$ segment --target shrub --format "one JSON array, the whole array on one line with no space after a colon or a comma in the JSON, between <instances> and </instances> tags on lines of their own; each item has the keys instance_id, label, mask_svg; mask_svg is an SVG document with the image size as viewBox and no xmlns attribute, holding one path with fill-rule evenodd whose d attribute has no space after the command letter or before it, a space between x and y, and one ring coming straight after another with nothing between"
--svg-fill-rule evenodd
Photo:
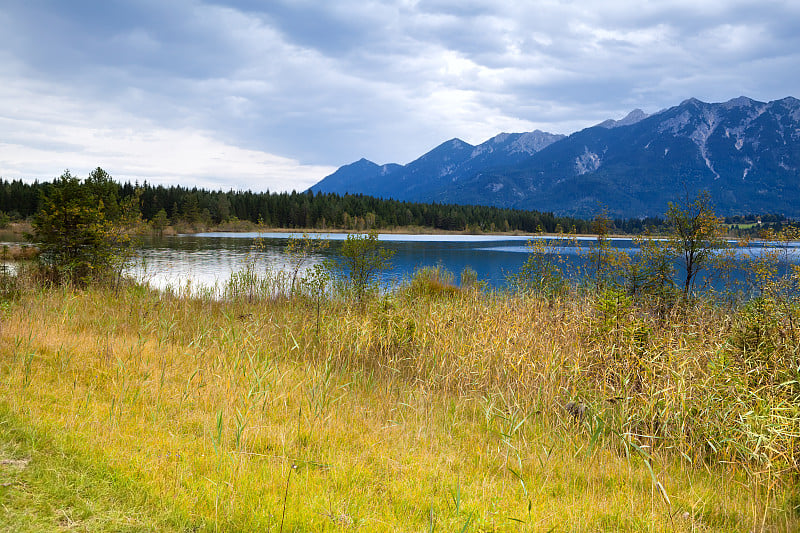
<instances>
[{"instance_id":1,"label":"shrub","mask_svg":"<svg viewBox=\"0 0 800 533\"><path fill-rule=\"evenodd\" d=\"M566 292L569 286L568 280L571 274L575 274L574 269L559 249L568 246L577 246L577 241L567 236L562 235L554 238L541 238L528 240L527 246L529 253L526 261L518 273L507 275L507 281L514 292L526 292L531 293L549 298L553 298Z\"/></svg>"},{"instance_id":2,"label":"shrub","mask_svg":"<svg viewBox=\"0 0 800 533\"><path fill-rule=\"evenodd\" d=\"M343 244L339 258L327 263L329 270L343 285L344 291L354 296L358 302L362 302L370 291L376 288L378 276L381 272L390 268L391 264L390 260L394 252L381 247L376 231L363 235L349 234Z\"/></svg>"}]
</instances>

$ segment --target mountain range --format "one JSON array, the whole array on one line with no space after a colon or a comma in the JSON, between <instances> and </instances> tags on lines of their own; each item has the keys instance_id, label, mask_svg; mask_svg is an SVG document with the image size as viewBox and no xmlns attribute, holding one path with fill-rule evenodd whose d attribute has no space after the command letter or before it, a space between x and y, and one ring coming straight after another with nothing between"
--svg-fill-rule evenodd
<instances>
[{"instance_id":1,"label":"mountain range","mask_svg":"<svg viewBox=\"0 0 800 533\"><path fill-rule=\"evenodd\" d=\"M502 133L476 146L457 139L447 141L407 165L389 164L379 165L365 159L343 166L311 187L314 192L356 193L408 201L490 205L588 217L603 211L612 216L637 217L664 215L668 203L707 189L719 215L777 213L800 218L800 100L790 97L766 103L741 97L722 103L706 103L693 98L649 116L638 108L620 120L609 120L566 136L544 132Z\"/></svg>"}]
</instances>

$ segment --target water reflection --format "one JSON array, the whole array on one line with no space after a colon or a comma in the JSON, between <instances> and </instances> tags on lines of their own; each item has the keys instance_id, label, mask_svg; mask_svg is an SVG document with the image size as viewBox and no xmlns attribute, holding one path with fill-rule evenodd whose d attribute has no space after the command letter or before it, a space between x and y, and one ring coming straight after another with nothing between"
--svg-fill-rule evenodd
<instances>
[{"instance_id":1,"label":"water reflection","mask_svg":"<svg viewBox=\"0 0 800 533\"><path fill-rule=\"evenodd\" d=\"M139 261L130 269L131 273L160 290L168 287L179 288L187 286L222 287L233 273L252 263L256 272L283 270L290 268L285 251L289 236L302 234L272 233L204 233L146 240L140 252ZM384 273L381 282L384 286L394 285L409 277L417 268L440 265L457 275L467 266L476 271L479 279L496 288L504 286L507 274L519 271L529 252L527 245L532 236L462 235L416 235L382 234L378 237L385 247L394 251L392 270ZM800 263L800 244L759 243L735 248L734 256L740 261L755 258L766 252L780 252L784 260L790 263ZM587 260L579 255L586 253L597 239L592 237L577 237L568 241L549 238L548 248L581 265ZM330 246L321 253L313 255L306 264L308 268L338 254L346 233L317 233L310 236L330 240ZM631 238L614 238L610 240L610 247L633 255L640 250Z\"/></svg>"}]
</instances>

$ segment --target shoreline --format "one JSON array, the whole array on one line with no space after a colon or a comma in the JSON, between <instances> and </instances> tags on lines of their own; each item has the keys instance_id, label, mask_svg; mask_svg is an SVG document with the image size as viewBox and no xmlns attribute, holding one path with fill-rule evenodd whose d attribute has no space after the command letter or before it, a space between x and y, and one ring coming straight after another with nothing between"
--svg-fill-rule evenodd
<instances>
[{"instance_id":1,"label":"shoreline","mask_svg":"<svg viewBox=\"0 0 800 533\"><path fill-rule=\"evenodd\" d=\"M190 226L181 224L167 226L159 232L143 224L130 234L143 237L159 234L163 237L182 235L195 235L201 233L261 233L312 234L322 233L339 234L364 234L374 230L361 229L261 227L251 222L238 221L232 224L223 224L207 227ZM598 234L582 233L573 234L569 233L527 232L519 230L508 231L478 232L466 230L445 230L422 226L405 226L391 228L375 229L376 233L391 235L453 235L507 237L537 237L597 239ZM0 229L0 242L17 245L26 244L35 245L24 237L33 230L29 221L21 222L13 222L6 228ZM612 233L605 236L609 239L632 239L638 237L650 239L667 239L667 234L644 235L638 234ZM746 238L727 235L722 237L728 241L745 242L772 242L762 238Z\"/></svg>"},{"instance_id":2,"label":"shoreline","mask_svg":"<svg viewBox=\"0 0 800 533\"><path fill-rule=\"evenodd\" d=\"M537 237L535 236L575 238L597 238L598 234L581 234L537 232L533 233L518 230L503 232L479 232L447 230L441 230L432 228L411 226L402 228L380 229L374 230L377 234L396 235L444 235L487 236ZM170 226L170 231L165 230L163 236L194 235L202 233L270 233L303 234L366 234L373 230L356 230L321 228L282 228L266 227L247 229L232 229L221 227L179 231ZM605 238L616 239L634 238L642 235L636 234L608 234ZM667 235L642 236L649 238L663 238Z\"/></svg>"}]
</instances>

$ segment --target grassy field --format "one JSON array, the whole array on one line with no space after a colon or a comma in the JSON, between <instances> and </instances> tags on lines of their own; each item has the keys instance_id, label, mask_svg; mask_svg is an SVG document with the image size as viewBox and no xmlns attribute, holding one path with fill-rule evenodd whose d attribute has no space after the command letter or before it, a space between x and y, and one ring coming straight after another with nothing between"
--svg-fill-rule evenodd
<instances>
[{"instance_id":1,"label":"grassy field","mask_svg":"<svg viewBox=\"0 0 800 533\"><path fill-rule=\"evenodd\" d=\"M308 298L251 298L243 292L226 300L157 293L135 286L114 290L29 289L2 307L0 352L0 529L24 531L791 531L800 530L800 497L796 485L798 451L797 362L792 339L767 328L783 328L783 321L756 322L760 341L752 344L753 316L701 304L664 316L638 308L619 294L575 295L561 299L493 295L430 284L354 305L337 299L315 302Z\"/></svg>"}]
</instances>

